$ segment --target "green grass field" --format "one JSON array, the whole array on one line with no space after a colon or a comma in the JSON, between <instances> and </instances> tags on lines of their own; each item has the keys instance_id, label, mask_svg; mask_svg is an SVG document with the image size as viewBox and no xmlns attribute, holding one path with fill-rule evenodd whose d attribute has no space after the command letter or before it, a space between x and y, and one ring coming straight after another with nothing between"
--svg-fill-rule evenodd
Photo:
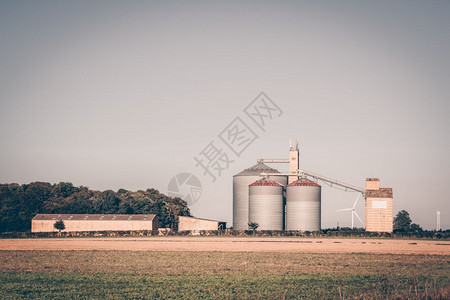
<instances>
[{"instance_id":1,"label":"green grass field","mask_svg":"<svg viewBox=\"0 0 450 300\"><path fill-rule=\"evenodd\" d=\"M122 251L1 251L0 256L0 298L135 298L178 299L293 299L354 298L374 299L399 298L418 299L422 298L445 299L449 297L449 279L450 261L448 256L412 255L338 254L222 252L144 252Z\"/></svg>"}]
</instances>

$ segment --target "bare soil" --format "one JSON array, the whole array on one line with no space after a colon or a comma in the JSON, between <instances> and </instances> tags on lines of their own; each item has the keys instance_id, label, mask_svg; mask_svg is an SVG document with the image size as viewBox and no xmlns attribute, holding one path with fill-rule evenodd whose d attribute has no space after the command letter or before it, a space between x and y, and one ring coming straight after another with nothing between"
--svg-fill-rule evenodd
<instances>
[{"instance_id":1,"label":"bare soil","mask_svg":"<svg viewBox=\"0 0 450 300\"><path fill-rule=\"evenodd\" d=\"M223 237L148 237L134 238L65 238L43 239L0 239L0 250L120 250L143 251L209 251L232 252L282 252L305 253L364 253L387 254L417 254L450 255L450 241L422 240L373 239L311 238L288 238L254 237L237 238Z\"/></svg>"}]
</instances>

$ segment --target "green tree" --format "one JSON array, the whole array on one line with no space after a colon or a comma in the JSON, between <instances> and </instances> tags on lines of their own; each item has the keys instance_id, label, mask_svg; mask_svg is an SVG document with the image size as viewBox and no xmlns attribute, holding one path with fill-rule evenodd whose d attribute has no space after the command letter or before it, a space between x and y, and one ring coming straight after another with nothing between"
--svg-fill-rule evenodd
<instances>
[{"instance_id":1,"label":"green tree","mask_svg":"<svg viewBox=\"0 0 450 300\"><path fill-rule=\"evenodd\" d=\"M64 223L61 219L57 221L56 221L53 226L54 226L54 228L58 230L60 232L66 228Z\"/></svg>"},{"instance_id":2,"label":"green tree","mask_svg":"<svg viewBox=\"0 0 450 300\"><path fill-rule=\"evenodd\" d=\"M399 232L407 232L411 229L411 225L412 221L409 214L406 210L403 210L399 211L394 219L394 225L393 223L394 228L394 231Z\"/></svg>"},{"instance_id":3,"label":"green tree","mask_svg":"<svg viewBox=\"0 0 450 300\"><path fill-rule=\"evenodd\" d=\"M412 223L410 227L410 231L416 234L417 235L422 234L423 232L423 230L421 226L415 223Z\"/></svg>"},{"instance_id":4,"label":"green tree","mask_svg":"<svg viewBox=\"0 0 450 300\"><path fill-rule=\"evenodd\" d=\"M69 182L60 182L59 184L55 185L54 189L57 194L65 198L79 191L79 188L73 186L73 184Z\"/></svg>"},{"instance_id":5,"label":"green tree","mask_svg":"<svg viewBox=\"0 0 450 300\"><path fill-rule=\"evenodd\" d=\"M101 214L115 214L117 213L119 209L119 205L121 201L120 198L116 197L116 195L114 191L110 190L106 190L106 191L101 192L100 197L95 203L95 207L96 213Z\"/></svg>"},{"instance_id":6,"label":"green tree","mask_svg":"<svg viewBox=\"0 0 450 300\"><path fill-rule=\"evenodd\" d=\"M250 222L252 223L248 223L248 225L252 231L253 230L255 232L259 226L259 224L255 222Z\"/></svg>"}]
</instances>

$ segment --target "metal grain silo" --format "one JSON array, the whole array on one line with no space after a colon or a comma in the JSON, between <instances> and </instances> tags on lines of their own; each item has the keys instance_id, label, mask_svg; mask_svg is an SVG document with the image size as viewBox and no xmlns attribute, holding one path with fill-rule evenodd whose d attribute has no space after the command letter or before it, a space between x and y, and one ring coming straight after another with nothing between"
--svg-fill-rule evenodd
<instances>
[{"instance_id":1,"label":"metal grain silo","mask_svg":"<svg viewBox=\"0 0 450 300\"><path fill-rule=\"evenodd\" d=\"M301 178L298 180L293 182L286 187L286 230L316 231L320 231L321 227L321 186L318 184L306 178Z\"/></svg>"},{"instance_id":2,"label":"metal grain silo","mask_svg":"<svg viewBox=\"0 0 450 300\"><path fill-rule=\"evenodd\" d=\"M284 186L274 180L263 178L249 185L249 223L255 222L259 225L258 230L284 230Z\"/></svg>"},{"instance_id":3,"label":"metal grain silo","mask_svg":"<svg viewBox=\"0 0 450 300\"><path fill-rule=\"evenodd\" d=\"M249 192L249 185L254 182L261 179L260 174L263 173L279 173L279 171L268 166L263 163L259 163L233 176L233 229L238 230L244 230L248 229L248 222ZM287 185L287 176L271 176L271 179L285 186Z\"/></svg>"}]
</instances>

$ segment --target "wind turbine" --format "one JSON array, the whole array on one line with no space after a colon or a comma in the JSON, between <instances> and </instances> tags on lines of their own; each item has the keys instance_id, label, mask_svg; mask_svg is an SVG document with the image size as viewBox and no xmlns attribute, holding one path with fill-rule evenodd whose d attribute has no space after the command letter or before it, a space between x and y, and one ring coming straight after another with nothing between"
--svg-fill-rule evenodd
<instances>
[{"instance_id":1,"label":"wind turbine","mask_svg":"<svg viewBox=\"0 0 450 300\"><path fill-rule=\"evenodd\" d=\"M359 199L360 195L359 193L358 196L352 208L348 208L336 210L337 211L350 211L352 212L352 216L351 227L353 230L354 226L354 217L356 216L361 223L362 224L364 224L360 217L358 215L355 211L355 208Z\"/></svg>"}]
</instances>

